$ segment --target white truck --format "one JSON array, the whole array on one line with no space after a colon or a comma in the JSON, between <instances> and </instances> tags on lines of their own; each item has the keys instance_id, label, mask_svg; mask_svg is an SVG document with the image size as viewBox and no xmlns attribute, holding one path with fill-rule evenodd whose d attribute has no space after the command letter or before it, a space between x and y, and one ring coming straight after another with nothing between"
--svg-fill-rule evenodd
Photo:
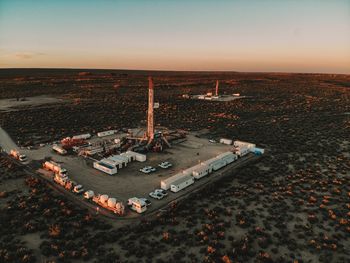
<instances>
[{"instance_id":1,"label":"white truck","mask_svg":"<svg viewBox=\"0 0 350 263\"><path fill-rule=\"evenodd\" d=\"M26 155L22 154L21 154L16 150L11 150L10 153L11 156L16 159L20 161L20 162L24 162L28 160L27 159Z\"/></svg>"},{"instance_id":2,"label":"white truck","mask_svg":"<svg viewBox=\"0 0 350 263\"><path fill-rule=\"evenodd\" d=\"M67 170L64 168L63 168L58 164L52 161L47 161L43 164L43 168L50 171L54 172L55 174L59 174L61 176L67 176L68 174Z\"/></svg>"},{"instance_id":3,"label":"white truck","mask_svg":"<svg viewBox=\"0 0 350 263\"><path fill-rule=\"evenodd\" d=\"M67 151L63 148L60 146L56 144L54 144L52 148L54 151L61 155L66 155L67 153Z\"/></svg>"}]
</instances>

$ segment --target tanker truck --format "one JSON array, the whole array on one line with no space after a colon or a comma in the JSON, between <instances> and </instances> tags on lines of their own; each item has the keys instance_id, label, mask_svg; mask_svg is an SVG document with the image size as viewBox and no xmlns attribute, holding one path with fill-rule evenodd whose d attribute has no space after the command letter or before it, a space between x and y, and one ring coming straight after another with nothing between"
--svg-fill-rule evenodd
<instances>
[{"instance_id":1,"label":"tanker truck","mask_svg":"<svg viewBox=\"0 0 350 263\"><path fill-rule=\"evenodd\" d=\"M10 153L11 156L16 159L20 161L20 162L24 162L28 160L27 159L26 155L22 154L21 154L16 150L11 150Z\"/></svg>"},{"instance_id":2,"label":"tanker truck","mask_svg":"<svg viewBox=\"0 0 350 263\"><path fill-rule=\"evenodd\" d=\"M60 165L52 161L47 161L43 164L43 168L50 171L55 172L53 173L58 174L63 177L68 176L68 173L66 169L61 167Z\"/></svg>"},{"instance_id":3,"label":"tanker truck","mask_svg":"<svg viewBox=\"0 0 350 263\"><path fill-rule=\"evenodd\" d=\"M116 214L120 215L124 215L124 211L125 209L123 204L121 203L123 202L117 202L116 198L111 198L107 195L103 195L97 194L99 195L95 195L92 197L92 201L104 208L111 211Z\"/></svg>"}]
</instances>

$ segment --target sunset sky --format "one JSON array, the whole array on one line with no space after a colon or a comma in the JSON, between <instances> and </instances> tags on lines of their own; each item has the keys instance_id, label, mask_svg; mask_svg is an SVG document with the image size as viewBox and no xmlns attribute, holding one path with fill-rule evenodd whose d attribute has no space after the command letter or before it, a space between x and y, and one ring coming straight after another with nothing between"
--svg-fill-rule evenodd
<instances>
[{"instance_id":1,"label":"sunset sky","mask_svg":"<svg viewBox=\"0 0 350 263\"><path fill-rule=\"evenodd\" d=\"M45 1L25 0L0 0L0 68L26 67L144 69L179 70L269 71L282 72L307 72L350 73L350 0L230 0L203 1L197 0L143 0L98 0L94 1L84 0L49 0Z\"/></svg>"}]
</instances>

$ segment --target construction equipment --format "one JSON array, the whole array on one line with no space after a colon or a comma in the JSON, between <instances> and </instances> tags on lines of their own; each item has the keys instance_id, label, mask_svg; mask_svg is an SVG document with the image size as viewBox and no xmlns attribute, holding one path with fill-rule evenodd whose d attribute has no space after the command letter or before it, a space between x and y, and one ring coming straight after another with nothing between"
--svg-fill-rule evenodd
<instances>
[{"instance_id":1,"label":"construction equipment","mask_svg":"<svg viewBox=\"0 0 350 263\"><path fill-rule=\"evenodd\" d=\"M66 150L70 150L71 149L75 146L81 146L88 143L86 141L84 138L65 137L67 138L65 138L61 140L62 148Z\"/></svg>"},{"instance_id":2,"label":"construction equipment","mask_svg":"<svg viewBox=\"0 0 350 263\"><path fill-rule=\"evenodd\" d=\"M28 160L27 159L26 155L22 154L21 154L16 150L11 150L10 153L11 156L16 159L20 161L20 162L24 162Z\"/></svg>"}]
</instances>

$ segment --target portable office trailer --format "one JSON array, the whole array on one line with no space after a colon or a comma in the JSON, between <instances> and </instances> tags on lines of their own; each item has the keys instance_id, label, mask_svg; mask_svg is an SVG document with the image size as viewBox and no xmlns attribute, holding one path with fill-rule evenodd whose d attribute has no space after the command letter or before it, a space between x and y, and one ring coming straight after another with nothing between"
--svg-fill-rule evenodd
<instances>
[{"instance_id":1,"label":"portable office trailer","mask_svg":"<svg viewBox=\"0 0 350 263\"><path fill-rule=\"evenodd\" d=\"M240 157L247 155L250 151L250 149L245 147L238 147L240 148L236 148L235 153L236 151L236 154Z\"/></svg>"},{"instance_id":2,"label":"portable office trailer","mask_svg":"<svg viewBox=\"0 0 350 263\"><path fill-rule=\"evenodd\" d=\"M170 190L175 193L191 185L194 183L194 177L193 177L190 175L185 175L175 181L171 183Z\"/></svg>"},{"instance_id":3,"label":"portable office trailer","mask_svg":"<svg viewBox=\"0 0 350 263\"><path fill-rule=\"evenodd\" d=\"M103 137L115 134L116 132L116 130L107 130L109 131L98 132L97 135L99 137Z\"/></svg>"},{"instance_id":4,"label":"portable office trailer","mask_svg":"<svg viewBox=\"0 0 350 263\"><path fill-rule=\"evenodd\" d=\"M225 138L221 138L219 142L222 144L231 145L232 145L232 140L230 139Z\"/></svg>"},{"instance_id":5,"label":"portable office trailer","mask_svg":"<svg viewBox=\"0 0 350 263\"><path fill-rule=\"evenodd\" d=\"M212 166L210 166L206 164L202 163L194 167L195 168L192 173L192 174L195 179L199 179L211 173L212 171Z\"/></svg>"},{"instance_id":6,"label":"portable office trailer","mask_svg":"<svg viewBox=\"0 0 350 263\"><path fill-rule=\"evenodd\" d=\"M251 149L257 146L255 144L242 141L237 141L239 140L235 141L234 142L234 146L237 147L242 147Z\"/></svg>"},{"instance_id":7,"label":"portable office trailer","mask_svg":"<svg viewBox=\"0 0 350 263\"><path fill-rule=\"evenodd\" d=\"M93 167L96 169L101 171L110 175L113 175L117 173L117 168L107 163L101 161L97 161L93 163Z\"/></svg>"},{"instance_id":8,"label":"portable office trailer","mask_svg":"<svg viewBox=\"0 0 350 263\"><path fill-rule=\"evenodd\" d=\"M160 185L161 189L166 190L170 189L171 184L182 177L188 175L192 175L190 174L181 172L179 173L174 175L164 180L161 180L161 181Z\"/></svg>"},{"instance_id":9,"label":"portable office trailer","mask_svg":"<svg viewBox=\"0 0 350 263\"><path fill-rule=\"evenodd\" d=\"M233 152L227 152L225 153L221 155L220 154L220 158L226 162L226 164L229 164L233 162L238 159L237 155L232 153Z\"/></svg>"},{"instance_id":10,"label":"portable office trailer","mask_svg":"<svg viewBox=\"0 0 350 263\"><path fill-rule=\"evenodd\" d=\"M76 135L72 137L73 140L80 139L87 139L91 138L91 134L87 133L87 134Z\"/></svg>"},{"instance_id":11,"label":"portable office trailer","mask_svg":"<svg viewBox=\"0 0 350 263\"><path fill-rule=\"evenodd\" d=\"M109 165L116 167L118 169L120 169L126 166L125 162L123 162L120 160L111 159L107 158L105 158L101 160L103 162Z\"/></svg>"},{"instance_id":12,"label":"portable office trailer","mask_svg":"<svg viewBox=\"0 0 350 263\"><path fill-rule=\"evenodd\" d=\"M138 153L135 152L136 161L141 162L145 162L147 158L146 159L146 155Z\"/></svg>"},{"instance_id":13,"label":"portable office trailer","mask_svg":"<svg viewBox=\"0 0 350 263\"><path fill-rule=\"evenodd\" d=\"M135 161L136 159L135 153L131 151L126 151L128 152L124 152L119 155L122 156L126 158L127 158L128 162Z\"/></svg>"},{"instance_id":14,"label":"portable office trailer","mask_svg":"<svg viewBox=\"0 0 350 263\"><path fill-rule=\"evenodd\" d=\"M129 161L127 157L119 155L113 155L109 157L106 159L112 162L120 164L121 166L120 168L128 166L127 165L127 164Z\"/></svg>"},{"instance_id":15,"label":"portable office trailer","mask_svg":"<svg viewBox=\"0 0 350 263\"><path fill-rule=\"evenodd\" d=\"M226 161L220 158L217 159L211 162L209 166L211 166L214 171L216 171L220 169L225 166L226 166Z\"/></svg>"}]
</instances>

